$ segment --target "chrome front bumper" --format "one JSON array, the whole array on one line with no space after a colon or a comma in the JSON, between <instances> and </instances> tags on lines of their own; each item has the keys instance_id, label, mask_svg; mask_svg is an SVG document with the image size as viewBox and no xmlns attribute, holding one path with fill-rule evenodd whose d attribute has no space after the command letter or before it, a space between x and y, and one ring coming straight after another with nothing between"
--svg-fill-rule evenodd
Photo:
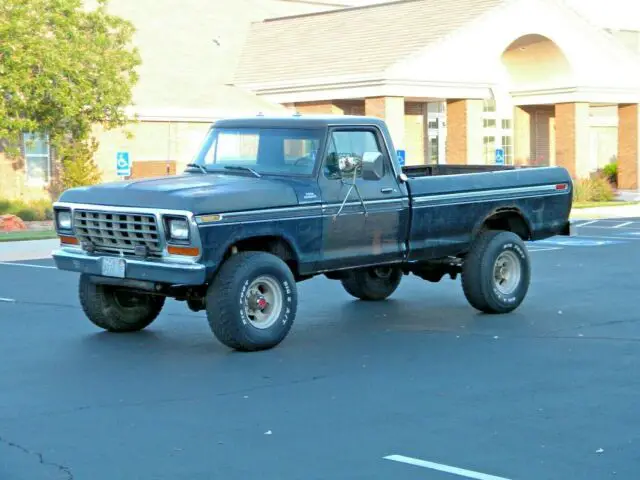
<instances>
[{"instance_id":1,"label":"chrome front bumper","mask_svg":"<svg viewBox=\"0 0 640 480\"><path fill-rule=\"evenodd\" d=\"M116 283L120 281L135 280L177 285L203 285L206 281L206 268L203 264L191 263L171 263L160 260L140 260L127 257L122 259L125 263L124 277L106 277ZM83 273L99 277L103 277L103 258L115 258L111 256L89 254L79 249L61 248L51 253L56 267L61 270Z\"/></svg>"}]
</instances>

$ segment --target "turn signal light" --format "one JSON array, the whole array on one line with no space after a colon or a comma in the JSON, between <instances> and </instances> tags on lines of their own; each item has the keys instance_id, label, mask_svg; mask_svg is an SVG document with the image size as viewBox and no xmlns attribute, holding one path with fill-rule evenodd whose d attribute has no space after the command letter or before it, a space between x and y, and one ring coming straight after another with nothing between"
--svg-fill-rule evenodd
<instances>
[{"instance_id":1,"label":"turn signal light","mask_svg":"<svg viewBox=\"0 0 640 480\"><path fill-rule=\"evenodd\" d=\"M61 244L74 245L79 245L79 242L77 238L70 236L59 236L59 237Z\"/></svg>"},{"instance_id":2,"label":"turn signal light","mask_svg":"<svg viewBox=\"0 0 640 480\"><path fill-rule=\"evenodd\" d=\"M177 255L197 257L200 253L199 248L193 247L188 247L168 246L167 250L169 254L173 255Z\"/></svg>"}]
</instances>

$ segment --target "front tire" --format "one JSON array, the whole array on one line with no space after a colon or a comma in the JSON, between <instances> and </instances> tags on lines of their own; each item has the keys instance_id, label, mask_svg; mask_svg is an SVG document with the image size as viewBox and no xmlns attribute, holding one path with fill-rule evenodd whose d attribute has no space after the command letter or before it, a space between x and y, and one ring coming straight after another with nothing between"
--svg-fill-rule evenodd
<instances>
[{"instance_id":1,"label":"front tire","mask_svg":"<svg viewBox=\"0 0 640 480\"><path fill-rule=\"evenodd\" d=\"M124 333L142 330L151 324L161 312L165 302L165 297L130 291L109 285L93 284L87 274L81 274L79 284L79 297L82 308L85 314L93 324L107 331L117 333Z\"/></svg>"},{"instance_id":2,"label":"front tire","mask_svg":"<svg viewBox=\"0 0 640 480\"><path fill-rule=\"evenodd\" d=\"M262 252L243 252L232 256L223 264L207 292L206 301L207 318L212 332L219 341L230 348L241 351L254 351L270 349L281 343L290 331L297 312L297 287L293 274L285 262L275 255Z\"/></svg>"},{"instance_id":3,"label":"front tire","mask_svg":"<svg viewBox=\"0 0 640 480\"><path fill-rule=\"evenodd\" d=\"M489 314L502 314L511 312L520 306L526 296L529 287L531 274L530 259L525 244L519 236L511 232L505 231L485 231L478 236L463 264L462 277L462 285L467 301L476 309Z\"/></svg>"},{"instance_id":4,"label":"front tire","mask_svg":"<svg viewBox=\"0 0 640 480\"><path fill-rule=\"evenodd\" d=\"M399 285L403 274L399 268L393 267L373 267L369 268L355 270L349 273L348 276L341 281L344 289L352 296L364 301L378 301L386 299L395 292Z\"/></svg>"}]
</instances>

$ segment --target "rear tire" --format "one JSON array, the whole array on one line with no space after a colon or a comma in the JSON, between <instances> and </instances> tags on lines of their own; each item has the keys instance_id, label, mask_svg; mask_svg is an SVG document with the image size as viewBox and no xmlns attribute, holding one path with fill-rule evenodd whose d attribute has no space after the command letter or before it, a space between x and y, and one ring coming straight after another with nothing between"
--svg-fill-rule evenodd
<instances>
[{"instance_id":1,"label":"rear tire","mask_svg":"<svg viewBox=\"0 0 640 480\"><path fill-rule=\"evenodd\" d=\"M219 341L230 348L241 351L255 351L273 348L284 340L291 328L297 312L297 287L293 274L285 262L275 255L263 252L243 252L232 256L223 264L208 290L206 298L206 309L208 321L212 332Z\"/></svg>"},{"instance_id":2,"label":"rear tire","mask_svg":"<svg viewBox=\"0 0 640 480\"><path fill-rule=\"evenodd\" d=\"M470 252L464 261L462 273L462 285L465 296L470 305L478 310L490 314L502 314L511 312L520 306L527 294L530 282L531 273L530 260L525 244L519 236L511 232L505 231L485 231L479 235L473 244Z\"/></svg>"},{"instance_id":3,"label":"rear tire","mask_svg":"<svg viewBox=\"0 0 640 480\"><path fill-rule=\"evenodd\" d=\"M401 281L403 273L398 267L372 267L368 268L355 270L349 273L347 277L341 280L344 289L352 296L364 301L378 301L386 299L395 292Z\"/></svg>"},{"instance_id":4,"label":"rear tire","mask_svg":"<svg viewBox=\"0 0 640 480\"><path fill-rule=\"evenodd\" d=\"M125 289L107 285L92 284L86 274L81 274L79 284L79 298L83 311L93 324L107 331L117 333L124 333L142 330L151 324L161 312L165 302L165 297L129 291Z\"/></svg>"}]
</instances>

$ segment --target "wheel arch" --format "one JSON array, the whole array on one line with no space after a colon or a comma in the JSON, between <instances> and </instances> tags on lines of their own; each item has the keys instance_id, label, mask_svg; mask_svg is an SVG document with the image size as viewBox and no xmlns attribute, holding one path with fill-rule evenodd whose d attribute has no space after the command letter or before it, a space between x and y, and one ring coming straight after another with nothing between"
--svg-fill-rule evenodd
<instances>
[{"instance_id":1,"label":"wheel arch","mask_svg":"<svg viewBox=\"0 0 640 480\"><path fill-rule=\"evenodd\" d=\"M294 242L285 235L280 233L272 233L274 234L257 235L237 238L230 242L225 250L222 261L223 262L236 253L247 251L259 251L273 254L283 260L288 266L297 279L300 275L300 256L294 245Z\"/></svg>"},{"instance_id":2,"label":"wheel arch","mask_svg":"<svg viewBox=\"0 0 640 480\"><path fill-rule=\"evenodd\" d=\"M472 234L472 240L475 240L482 231L489 230L498 230L509 231L518 235L524 241L531 240L533 233L533 227L521 210L516 207L501 207L492 211L478 222L474 228Z\"/></svg>"}]
</instances>

